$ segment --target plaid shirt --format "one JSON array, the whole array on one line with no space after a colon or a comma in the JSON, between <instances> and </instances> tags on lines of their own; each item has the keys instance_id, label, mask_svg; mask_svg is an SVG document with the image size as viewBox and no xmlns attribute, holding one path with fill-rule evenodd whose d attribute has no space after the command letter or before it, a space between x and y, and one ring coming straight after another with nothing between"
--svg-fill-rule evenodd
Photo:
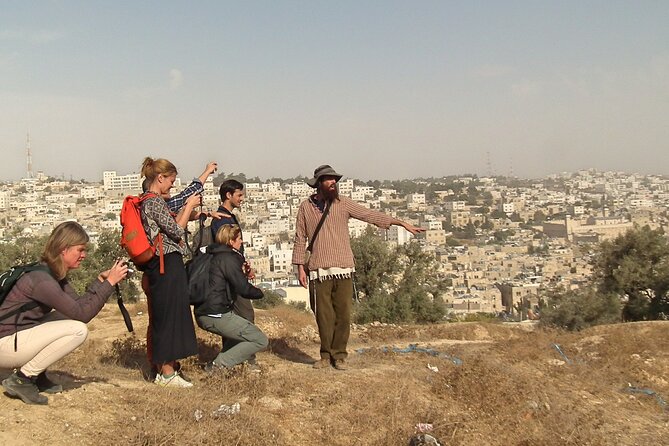
<instances>
[{"instance_id":1,"label":"plaid shirt","mask_svg":"<svg viewBox=\"0 0 669 446\"><path fill-rule=\"evenodd\" d=\"M202 182L198 178L194 178L192 182L182 191L176 195L166 200L166 203L170 211L171 212L176 213L184 206L185 202L190 196L195 194L202 193L204 189Z\"/></svg>"},{"instance_id":2,"label":"plaid shirt","mask_svg":"<svg viewBox=\"0 0 669 446\"><path fill-rule=\"evenodd\" d=\"M348 229L348 219L355 218L388 230L394 218L380 212L372 210L360 205L345 196L334 201L314 244L308 266L311 271L320 268L326 269L334 267L341 268L354 268L354 259L350 244L350 237ZM298 211L292 259L292 263L298 265L304 265L305 252L308 242L313 235L323 212L309 199L301 203Z\"/></svg>"}]
</instances>

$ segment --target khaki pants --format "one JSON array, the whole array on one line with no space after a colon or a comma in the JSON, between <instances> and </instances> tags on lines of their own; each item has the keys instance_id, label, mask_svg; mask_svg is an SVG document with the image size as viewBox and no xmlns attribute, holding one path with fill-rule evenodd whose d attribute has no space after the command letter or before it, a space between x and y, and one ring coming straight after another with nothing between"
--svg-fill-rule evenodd
<instances>
[{"instance_id":1,"label":"khaki pants","mask_svg":"<svg viewBox=\"0 0 669 446\"><path fill-rule=\"evenodd\" d=\"M351 278L341 279L335 278L321 281L312 279L309 284L311 308L315 315L321 342L320 353L321 359L332 360L343 359L347 357L347 344L350 333L350 319L353 290L353 283Z\"/></svg>"},{"instance_id":2,"label":"khaki pants","mask_svg":"<svg viewBox=\"0 0 669 446\"><path fill-rule=\"evenodd\" d=\"M82 322L61 318L64 316L52 311L41 324L32 328L20 331L16 334L17 348L14 352L15 335L10 335L0 338L0 368L18 368L27 376L35 376L44 371L51 365L73 351L83 343L88 335L87 325Z\"/></svg>"},{"instance_id":3,"label":"khaki pants","mask_svg":"<svg viewBox=\"0 0 669 446\"><path fill-rule=\"evenodd\" d=\"M222 315L222 317L218 318L207 316L200 316L196 317L197 324L206 331L220 335L225 341L232 340L236 343L227 350L220 353L213 362L218 365L222 365L226 367L231 367L249 360L258 352L268 347L268 338L260 329L250 322L231 311Z\"/></svg>"},{"instance_id":4,"label":"khaki pants","mask_svg":"<svg viewBox=\"0 0 669 446\"><path fill-rule=\"evenodd\" d=\"M237 315L243 318L253 324L255 323L255 317L254 308L251 300L238 296L237 297L233 306L233 312ZM232 338L224 338L222 352L225 352L234 347L239 341ZM256 364L257 361L255 353L247 359L249 364Z\"/></svg>"}]
</instances>

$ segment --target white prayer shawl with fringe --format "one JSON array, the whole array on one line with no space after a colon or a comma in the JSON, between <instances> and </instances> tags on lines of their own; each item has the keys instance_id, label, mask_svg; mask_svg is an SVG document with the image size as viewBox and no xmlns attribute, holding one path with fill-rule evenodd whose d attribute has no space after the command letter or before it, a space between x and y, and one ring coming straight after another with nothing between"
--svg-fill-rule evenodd
<instances>
[{"instance_id":1,"label":"white prayer shawl with fringe","mask_svg":"<svg viewBox=\"0 0 669 446\"><path fill-rule=\"evenodd\" d=\"M328 268L321 268L309 272L309 279L314 280L322 281L332 279L346 279L351 278L351 274L355 272L355 268L345 268L332 267Z\"/></svg>"}]
</instances>

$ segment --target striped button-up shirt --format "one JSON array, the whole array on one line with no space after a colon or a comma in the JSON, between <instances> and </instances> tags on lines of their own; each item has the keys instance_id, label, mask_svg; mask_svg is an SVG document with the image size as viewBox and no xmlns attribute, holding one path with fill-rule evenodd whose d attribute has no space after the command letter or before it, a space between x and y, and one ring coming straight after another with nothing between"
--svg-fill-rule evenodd
<instances>
[{"instance_id":1,"label":"striped button-up shirt","mask_svg":"<svg viewBox=\"0 0 669 446\"><path fill-rule=\"evenodd\" d=\"M348 229L348 219L353 218L358 219L385 229L388 229L394 219L383 213L366 208L345 197L341 197L333 202L314 244L308 266L310 270L333 268L354 268L354 259L350 244L350 237ZM305 252L308 242L313 235L322 215L322 211L318 209L312 201L308 199L301 203L298 212L292 259L292 264L303 265L305 258Z\"/></svg>"}]
</instances>

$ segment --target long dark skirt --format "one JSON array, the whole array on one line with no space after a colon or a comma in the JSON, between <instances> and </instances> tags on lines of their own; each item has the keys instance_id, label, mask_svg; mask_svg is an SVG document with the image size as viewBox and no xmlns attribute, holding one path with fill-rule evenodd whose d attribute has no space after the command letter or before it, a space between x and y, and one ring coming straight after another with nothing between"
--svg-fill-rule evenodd
<instances>
[{"instance_id":1,"label":"long dark skirt","mask_svg":"<svg viewBox=\"0 0 669 446\"><path fill-rule=\"evenodd\" d=\"M148 276L151 298L150 315L152 360L154 364L160 364L176 360L197 354L197 344L188 296L187 278L181 253L173 252L164 256L164 266L165 272L161 275L159 271L159 256L154 257L146 266L145 272Z\"/></svg>"}]
</instances>

